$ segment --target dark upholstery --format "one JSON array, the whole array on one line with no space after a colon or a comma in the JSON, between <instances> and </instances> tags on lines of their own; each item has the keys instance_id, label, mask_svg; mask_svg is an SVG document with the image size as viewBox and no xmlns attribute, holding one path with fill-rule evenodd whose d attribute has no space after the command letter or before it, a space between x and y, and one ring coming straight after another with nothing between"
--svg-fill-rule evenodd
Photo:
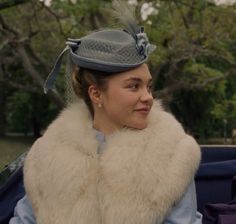
<instances>
[{"instance_id":1,"label":"dark upholstery","mask_svg":"<svg viewBox=\"0 0 236 224\"><path fill-rule=\"evenodd\" d=\"M235 175L232 180L232 197L235 201L236 199L236 175Z\"/></svg>"},{"instance_id":2,"label":"dark upholstery","mask_svg":"<svg viewBox=\"0 0 236 224\"><path fill-rule=\"evenodd\" d=\"M208 203L225 203L231 201L233 198L232 194L235 194L232 191L232 180L235 175L236 177L236 147L226 147L222 146L212 147L208 147L204 146L206 147L202 147L202 160L199 169L195 178L198 206L198 211L203 212L204 205Z\"/></svg>"},{"instance_id":3,"label":"dark upholstery","mask_svg":"<svg viewBox=\"0 0 236 224\"><path fill-rule=\"evenodd\" d=\"M236 159L236 145L232 146L201 146L202 152L202 159L201 163L217 162L224 161L232 160Z\"/></svg>"},{"instance_id":4,"label":"dark upholstery","mask_svg":"<svg viewBox=\"0 0 236 224\"><path fill-rule=\"evenodd\" d=\"M23 184L23 176L22 167L21 167L13 173L7 181L0 189L0 224L5 224L9 223L10 216L11 217L12 217L14 210L14 208L18 200L22 198L25 194L25 192Z\"/></svg>"}]
</instances>

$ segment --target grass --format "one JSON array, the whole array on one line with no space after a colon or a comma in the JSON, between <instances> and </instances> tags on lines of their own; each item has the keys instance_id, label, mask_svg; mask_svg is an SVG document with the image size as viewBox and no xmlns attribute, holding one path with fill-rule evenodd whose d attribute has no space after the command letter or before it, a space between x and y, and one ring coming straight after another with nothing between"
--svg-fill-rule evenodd
<instances>
[{"instance_id":1,"label":"grass","mask_svg":"<svg viewBox=\"0 0 236 224\"><path fill-rule=\"evenodd\" d=\"M6 165L13 161L20 155L24 152L28 150L34 141L35 140L31 137L14 137L10 136L12 137L6 137L0 138L0 171L2 171Z\"/></svg>"}]
</instances>

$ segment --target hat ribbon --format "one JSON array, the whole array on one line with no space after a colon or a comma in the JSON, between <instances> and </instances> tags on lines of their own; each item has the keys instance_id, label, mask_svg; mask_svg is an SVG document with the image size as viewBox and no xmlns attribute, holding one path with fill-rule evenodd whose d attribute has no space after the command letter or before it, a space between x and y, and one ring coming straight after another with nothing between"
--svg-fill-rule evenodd
<instances>
[{"instance_id":1,"label":"hat ribbon","mask_svg":"<svg viewBox=\"0 0 236 224\"><path fill-rule=\"evenodd\" d=\"M59 73L62 61L62 59L64 55L67 51L71 49L73 50L78 47L79 43L80 43L80 39L71 39L69 38L67 42L66 40L66 45L67 45L64 49L60 54L57 59L52 70L48 76L44 84L44 93L47 94L48 90L53 89L54 83L56 79L58 73Z\"/></svg>"}]
</instances>

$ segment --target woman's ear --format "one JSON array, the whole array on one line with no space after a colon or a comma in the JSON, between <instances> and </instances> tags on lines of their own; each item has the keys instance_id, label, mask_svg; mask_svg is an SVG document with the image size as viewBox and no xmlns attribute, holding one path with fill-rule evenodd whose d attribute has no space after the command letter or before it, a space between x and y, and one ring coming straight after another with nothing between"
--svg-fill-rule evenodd
<instances>
[{"instance_id":1,"label":"woman's ear","mask_svg":"<svg viewBox=\"0 0 236 224\"><path fill-rule=\"evenodd\" d=\"M93 103L97 105L102 104L101 90L95 85L90 85L88 89L88 93L90 98Z\"/></svg>"}]
</instances>

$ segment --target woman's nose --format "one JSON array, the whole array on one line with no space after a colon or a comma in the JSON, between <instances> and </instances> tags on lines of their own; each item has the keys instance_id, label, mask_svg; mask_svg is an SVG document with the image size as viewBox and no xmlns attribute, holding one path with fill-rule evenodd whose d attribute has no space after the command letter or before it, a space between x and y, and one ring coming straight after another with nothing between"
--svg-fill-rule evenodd
<instances>
[{"instance_id":1,"label":"woman's nose","mask_svg":"<svg viewBox=\"0 0 236 224\"><path fill-rule=\"evenodd\" d=\"M150 89L145 88L142 92L142 94L140 100L143 101L152 101L153 99L152 93Z\"/></svg>"}]
</instances>

